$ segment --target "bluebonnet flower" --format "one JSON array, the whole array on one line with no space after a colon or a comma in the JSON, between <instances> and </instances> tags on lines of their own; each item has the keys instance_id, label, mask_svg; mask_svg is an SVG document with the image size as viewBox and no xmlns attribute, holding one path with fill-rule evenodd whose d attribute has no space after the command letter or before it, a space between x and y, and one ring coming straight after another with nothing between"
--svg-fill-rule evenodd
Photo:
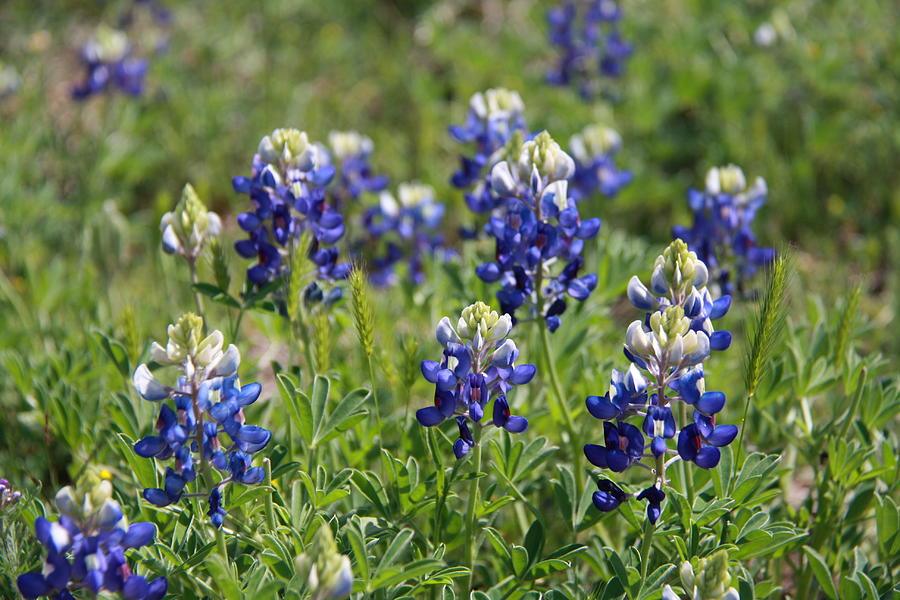
<instances>
[{"instance_id":1,"label":"bluebonnet flower","mask_svg":"<svg viewBox=\"0 0 900 600\"><path fill-rule=\"evenodd\" d=\"M570 188L570 196L575 202L598 192L607 197L613 197L632 180L632 172L616 167L615 155L621 148L621 136L614 130L601 124L594 124L587 127L571 138L569 148L575 160L575 170Z\"/></svg>"},{"instance_id":2,"label":"bluebonnet flower","mask_svg":"<svg viewBox=\"0 0 900 600\"><path fill-rule=\"evenodd\" d=\"M190 264L196 261L206 243L221 233L221 219L215 212L209 211L201 200L189 182L183 188L181 198L173 211L166 212L161 219L160 226L162 233L162 246L164 251L169 254L176 254L184 257Z\"/></svg>"},{"instance_id":3,"label":"bluebonnet flower","mask_svg":"<svg viewBox=\"0 0 900 600\"><path fill-rule=\"evenodd\" d=\"M607 479L601 479L597 481L598 492L593 493L592 498L594 505L600 510L604 512L608 512L616 509L619 505L628 500L631 496L613 482Z\"/></svg>"},{"instance_id":4,"label":"bluebonnet flower","mask_svg":"<svg viewBox=\"0 0 900 600\"><path fill-rule=\"evenodd\" d=\"M49 596L59 600L75 599L74 591L83 590L93 597L102 592L119 592L127 600L159 600L165 596L168 585L164 576L148 582L145 577L133 573L126 560L125 553L128 549L146 546L152 543L156 533L156 526L148 522L141 522L128 525L120 506L112 497L112 487L109 481L102 481L89 493L79 495L69 486L57 492L55 502L61 515L57 521L51 521L42 516L35 520L35 534L48 553L41 570L20 575L17 580L19 591L27 599Z\"/></svg>"},{"instance_id":5,"label":"bluebonnet flower","mask_svg":"<svg viewBox=\"0 0 900 600\"><path fill-rule=\"evenodd\" d=\"M14 490L9 481L4 478L0 478L0 510L13 505L20 499L22 495L20 491Z\"/></svg>"},{"instance_id":6,"label":"bluebonnet flower","mask_svg":"<svg viewBox=\"0 0 900 600\"><path fill-rule=\"evenodd\" d=\"M449 129L452 138L460 143L473 145L474 153L461 155L459 168L450 179L455 188L466 190L465 199L467 205L474 213L488 213L498 206L502 200L490 193L489 177L492 166L505 158L507 144L512 143L516 134L525 134L524 103L517 92L501 88L493 88L475 94L471 97L465 125L452 125ZM468 237L476 235L478 231L465 231Z\"/></svg>"},{"instance_id":7,"label":"bluebonnet flower","mask_svg":"<svg viewBox=\"0 0 900 600\"><path fill-rule=\"evenodd\" d=\"M547 73L547 80L551 85L574 86L583 98L589 99L595 96L600 89L600 77L615 78L623 73L625 60L632 54L632 46L621 37L618 25L623 13L620 6L615 0L589 0L578 2L568 0L563 5L549 11L547 17L550 28L549 38L551 43L559 48L560 55L554 68Z\"/></svg>"},{"instance_id":8,"label":"bluebonnet flower","mask_svg":"<svg viewBox=\"0 0 900 600\"><path fill-rule=\"evenodd\" d=\"M374 146L370 138L354 131L331 131L328 136L329 148L337 170L337 184L331 189L332 207L340 212L350 200L358 200L363 193L379 193L387 187L389 180L387 176L375 174L370 162Z\"/></svg>"},{"instance_id":9,"label":"bluebonnet flower","mask_svg":"<svg viewBox=\"0 0 900 600\"><path fill-rule=\"evenodd\" d=\"M752 186L748 187L743 171L734 165L710 169L706 177L705 191L693 189L688 191L688 203L693 213L693 222L690 228L679 226L673 227L673 237L684 240L688 245L709 268L711 282L723 293L746 292L746 284L759 268L770 263L775 257L775 249L759 246L752 230L752 224L757 212L766 200L767 188L764 180L758 176Z\"/></svg>"},{"instance_id":10,"label":"bluebonnet flower","mask_svg":"<svg viewBox=\"0 0 900 600\"><path fill-rule=\"evenodd\" d=\"M378 204L366 210L363 222L367 236L355 242L355 253L367 262L372 282L380 286L394 284L396 280L395 265L401 261L406 262L409 279L416 285L421 284L425 277L423 269L425 255L433 254L443 248L443 237L438 228L444 213L444 206L435 200L433 187L417 183L401 183L398 187L396 197L389 192L381 192Z\"/></svg>"},{"instance_id":11,"label":"bluebonnet flower","mask_svg":"<svg viewBox=\"0 0 900 600\"><path fill-rule=\"evenodd\" d=\"M595 237L601 225L599 218L581 219L576 202L568 194L568 179L574 174L574 162L545 131L525 142L517 152L514 161L501 161L493 167L490 177L491 193L504 204L490 220L485 229L495 240L495 260L478 266L475 273L486 283L500 282L503 288L496 294L503 312L512 316L525 304L528 316L543 319L549 331L555 331L560 323L560 316L567 308L566 297L581 301L585 300L597 285L596 274L581 274L585 262L581 256L585 240ZM553 275L554 267L560 267L558 273Z\"/></svg>"},{"instance_id":12,"label":"bluebonnet flower","mask_svg":"<svg viewBox=\"0 0 900 600\"><path fill-rule=\"evenodd\" d=\"M155 362L165 365L176 365L184 372L174 387L167 386L156 379L144 363L135 370L133 383L142 397L153 402L162 402L156 426L157 434L144 437L135 444L134 449L139 456L161 460L174 459L174 465L166 468L163 487L144 489L143 498L157 506L166 506L181 500L187 485L197 479L197 469L205 470L207 464L228 475L213 485L209 493L209 515L214 526L220 526L225 513L221 506L219 487L230 482L252 485L260 483L264 477L263 467L252 467L251 455L268 445L271 435L267 429L245 423L244 408L257 400L261 392L261 384L253 383L240 386L236 374L240 361L239 351L233 344L223 351L223 337L220 331L214 331L202 339L203 320L189 312L168 328L169 339L165 348L154 342L151 348L151 356Z\"/></svg>"},{"instance_id":13,"label":"bluebonnet flower","mask_svg":"<svg viewBox=\"0 0 900 600\"><path fill-rule=\"evenodd\" d=\"M149 64L145 59L135 58L131 55L133 50L126 33L103 26L98 28L94 37L82 48L81 57L86 69L84 81L73 88L72 97L80 100L105 91L118 90L132 96L139 96L143 93L144 80Z\"/></svg>"},{"instance_id":14,"label":"bluebonnet flower","mask_svg":"<svg viewBox=\"0 0 900 600\"><path fill-rule=\"evenodd\" d=\"M256 260L256 264L248 268L247 277L252 284L259 286L285 275L289 262L285 259L291 251L303 251L315 265L319 279L329 281L345 279L349 273L350 264L338 261L339 251L334 245L344 234L343 216L327 202L326 187L333 179L335 170L324 147L310 142L306 133L295 129L275 129L272 134L263 138L253 159L251 177L234 177L232 183L236 192L249 195L253 209L238 216L238 224L248 235L248 239L236 242L235 248L242 257ZM311 232L311 247L302 249L296 247L303 230Z\"/></svg>"},{"instance_id":15,"label":"bluebonnet flower","mask_svg":"<svg viewBox=\"0 0 900 600\"><path fill-rule=\"evenodd\" d=\"M447 316L442 318L437 327L436 338L444 348L442 362L423 360L421 367L424 378L435 385L434 405L418 410L415 417L425 427L435 426L455 416L460 435L453 447L457 459L465 456L477 443L469 428L470 424L479 429L489 425L505 429L513 434L527 430L528 422L524 417L511 414L507 395L513 387L526 384L534 377L536 370L532 364L516 365L519 353L515 343L507 337L512 326L510 315L500 315L481 301L464 309L455 329ZM491 423L482 422L490 400L494 400Z\"/></svg>"},{"instance_id":16,"label":"bluebonnet flower","mask_svg":"<svg viewBox=\"0 0 900 600\"><path fill-rule=\"evenodd\" d=\"M583 453L593 465L620 473L636 463L654 472L654 483L637 495L637 500L646 500L648 520L653 524L659 518L666 485L665 468L674 461L686 460L706 469L716 467L720 458L719 448L732 442L739 430L733 425L717 425L716 416L726 404L723 392L706 390L703 365L713 350L725 350L732 340L729 331L714 331L712 320L722 317L730 307L730 297L713 299L707 287L709 271L683 241L675 239L655 261L649 289L635 276L628 283L628 298L639 310L648 311L645 319L632 321L627 330L624 352L631 363L626 374L613 370L609 391L605 396L588 396L585 403L591 415L603 421L604 445L586 444ZM599 510L614 510L623 500L607 491L594 501ZM642 416L641 430L625 419ZM668 447L677 437L677 450ZM678 405L679 418L672 409ZM645 458L655 467L642 463Z\"/></svg>"}]
</instances>

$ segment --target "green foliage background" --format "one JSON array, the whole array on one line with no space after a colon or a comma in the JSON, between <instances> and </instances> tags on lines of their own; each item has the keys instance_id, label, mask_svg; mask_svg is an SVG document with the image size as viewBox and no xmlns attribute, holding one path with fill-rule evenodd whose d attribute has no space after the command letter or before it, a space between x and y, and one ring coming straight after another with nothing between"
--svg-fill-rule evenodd
<instances>
[{"instance_id":1,"label":"green foliage background","mask_svg":"<svg viewBox=\"0 0 900 600\"><path fill-rule=\"evenodd\" d=\"M100 97L78 105L67 94L80 74L76 50L98 23L115 24L129 2L11 1L0 6L0 59L20 72L21 88L0 104L0 473L40 500L89 464L112 468L127 514L157 520L169 549L141 552L145 569L168 573L181 597L238 596L254 586L290 587L292 562L319 523L339 514L340 544L360 572L352 527L373 561L406 526L416 531L387 570L427 556L449 569L459 564L456 537L438 559L427 539L430 529L408 513L434 495L441 472L428 462L425 439L407 415L430 401L430 391L415 372L418 359L436 357L432 328L440 317L493 294L471 271L480 248L466 247L458 264L430 265L427 284L376 295L376 379L370 382L354 336L347 301L332 314L326 368L335 401L357 387L375 387L383 398L384 432L367 418L329 446L316 473L299 438L287 444L288 424L272 365L306 364L280 318L251 312L242 327L242 379L265 385L256 420L273 429L283 470L272 488L279 526L265 533L279 543L250 535L265 516L252 495L241 509L237 490L226 503L246 512L247 530L235 535L231 548L240 580L226 563L202 562L213 534L183 513L158 514L137 501L135 490L153 472L134 473L119 431L135 439L152 427L153 411L130 389L129 372L175 317L192 306L186 271L159 250L158 222L188 180L225 221L227 241L237 238L234 216L245 208L229 184L233 175L246 174L259 137L279 126L298 126L320 140L332 129L357 129L375 140L375 164L396 182L413 179L430 183L447 206L449 232L465 213L461 195L448 184L458 153L445 128L463 120L471 93L500 85L521 92L531 128L547 128L561 141L596 119L614 124L625 141L620 161L636 178L615 200L595 199L582 212L604 218L604 233L588 251L588 264L601 274L597 292L552 338L583 442L600 436L597 422L584 418L583 396L605 392L610 367L620 366L624 326L634 316L620 298L631 274L645 276L674 224L688 222L685 192L711 166L730 161L767 180L771 194L756 223L762 244L796 248L787 327L748 413L744 453L779 454L783 460L738 496L734 486L697 473L698 505L667 503L673 533L693 540L682 556L701 556L715 549L707 534L736 542L741 575L760 597L808 592L832 596L822 573L843 575L830 584L841 599L869 589L863 577L887 595L897 568L896 462L898 258L900 253L899 9L884 1L625 1L624 33L636 48L611 102L583 103L571 90L547 87L542 78L553 57L542 16L549 5L524 0L361 2L174 2L169 51L152 59L144 98ZM540 376L515 399L531 420L528 476L505 463L514 451L502 435L488 473L495 500L514 499L482 517L498 533L482 539L483 562L476 579L486 591L517 565L503 563L503 544L521 544L532 520L520 496L540 513L541 543L585 543L571 570L546 578L519 576L512 597L555 588L575 599L598 582L618 580L624 594L643 559L629 554L641 515L597 515L570 481L575 476ZM709 378L731 398L726 418L735 423L743 411L742 336L753 302L733 308L724 325L736 332L736 347L712 360ZM420 461L422 490L402 494L394 463L373 445L377 435L406 469L409 455ZM671 581L679 549L669 541L651 555L658 582ZM6 574L34 566L36 548L25 545L4 558ZM392 501L382 510L366 490L367 469L378 473ZM753 32L762 22L773 22L779 39L768 49L753 44ZM517 334L525 358L541 367L535 331ZM209 324L224 330L235 316L225 307L212 304ZM864 365L868 374L859 410L849 411ZM386 598L410 593L401 580L377 593ZM245 265L231 254L234 296ZM743 532L751 513L763 511L767 522ZM312 394L313 378L302 368L298 388ZM455 512L463 510L461 486L447 499ZM856 283L863 289L857 306L845 311ZM736 462L729 479L755 476ZM732 505L706 505L722 492ZM604 546L622 554L621 571ZM37 500L26 510L31 517L43 510ZM846 459L836 469L822 455Z\"/></svg>"}]
</instances>

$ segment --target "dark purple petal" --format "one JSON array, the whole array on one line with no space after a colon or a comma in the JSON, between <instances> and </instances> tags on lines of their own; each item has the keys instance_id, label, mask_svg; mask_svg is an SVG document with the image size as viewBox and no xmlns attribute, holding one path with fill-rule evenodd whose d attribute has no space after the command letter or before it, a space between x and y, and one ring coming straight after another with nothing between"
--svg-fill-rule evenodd
<instances>
[{"instance_id":1,"label":"dark purple petal","mask_svg":"<svg viewBox=\"0 0 900 600\"><path fill-rule=\"evenodd\" d=\"M706 446L702 448L698 451L694 462L700 467L708 469L715 467L719 463L720 457L720 452L718 448Z\"/></svg>"},{"instance_id":2,"label":"dark purple petal","mask_svg":"<svg viewBox=\"0 0 900 600\"><path fill-rule=\"evenodd\" d=\"M445 417L439 409L434 406L419 409L416 413L417 420L424 426L428 427L437 425L446 419Z\"/></svg>"},{"instance_id":3,"label":"dark purple petal","mask_svg":"<svg viewBox=\"0 0 900 600\"><path fill-rule=\"evenodd\" d=\"M511 415L504 426L504 428L508 431L512 433L520 433L526 430L528 426L528 422L526 418L519 416Z\"/></svg>"},{"instance_id":4,"label":"dark purple petal","mask_svg":"<svg viewBox=\"0 0 900 600\"><path fill-rule=\"evenodd\" d=\"M536 371L535 365L531 364L525 364L514 367L511 374L507 378L508 382L514 385L523 385L529 383L535 375Z\"/></svg>"},{"instance_id":5,"label":"dark purple petal","mask_svg":"<svg viewBox=\"0 0 900 600\"><path fill-rule=\"evenodd\" d=\"M601 397L597 396L588 396L586 399L586 406L591 415L600 420L607 420L612 419L619 415L619 409L605 396Z\"/></svg>"},{"instance_id":6,"label":"dark purple petal","mask_svg":"<svg viewBox=\"0 0 900 600\"><path fill-rule=\"evenodd\" d=\"M607 449L603 446L592 444L586 444L584 447L584 456L594 465L601 468L607 468L608 465L607 460Z\"/></svg>"},{"instance_id":7,"label":"dark purple petal","mask_svg":"<svg viewBox=\"0 0 900 600\"><path fill-rule=\"evenodd\" d=\"M713 431L706 438L707 443L716 447L722 447L731 443L735 438L738 432L738 427L735 425L720 425L715 427Z\"/></svg>"},{"instance_id":8,"label":"dark purple petal","mask_svg":"<svg viewBox=\"0 0 900 600\"><path fill-rule=\"evenodd\" d=\"M151 544L156 534L156 527L153 523L145 522L139 522L131 525L128 529L122 541L123 545L128 548L138 548Z\"/></svg>"}]
</instances>

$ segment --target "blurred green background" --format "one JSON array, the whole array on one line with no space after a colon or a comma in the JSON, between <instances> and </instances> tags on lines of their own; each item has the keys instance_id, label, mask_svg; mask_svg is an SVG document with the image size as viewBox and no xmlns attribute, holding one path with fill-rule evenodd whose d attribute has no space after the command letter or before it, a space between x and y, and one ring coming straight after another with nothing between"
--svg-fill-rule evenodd
<instances>
[{"instance_id":1,"label":"blurred green background","mask_svg":"<svg viewBox=\"0 0 900 600\"><path fill-rule=\"evenodd\" d=\"M874 0L716 2L709 0L637 0L624 2L623 33L636 47L622 80L614 82L616 102L584 103L573 90L546 86L543 75L556 53L546 40L545 12L551 4L524 0L355 2L271 1L168 2L173 24L162 33L146 19L131 28L139 53L151 59L144 97L100 96L79 104L69 99L70 88L82 75L77 51L98 24L116 25L131 2L9 1L0 5L0 59L19 73L19 90L0 101L0 343L4 370L0 401L29 432L2 426L3 448L16 449L22 434L39 451L41 411L24 411L42 406L41 394L91 404L123 383L91 339L91 327L117 332L136 356L180 310L191 307L185 273L159 251L158 218L173 206L184 183L190 180L235 236L234 215L244 210L243 199L231 190L231 176L247 173L258 140L275 127L294 126L321 140L333 129L357 129L375 140L374 164L396 182L415 178L434 186L448 206L448 232L467 217L461 194L447 183L460 151L446 133L448 124L462 122L472 92L501 85L521 92L531 129L546 128L563 142L587 124L603 120L619 130L625 143L617 162L634 172L634 182L613 200L595 199L582 214L602 216L606 233L595 256L612 251L616 277L597 302L612 303L633 268L643 268L668 240L672 225L690 220L684 194L711 166L732 162L767 180L771 194L756 223L761 245L795 245L800 283L833 306L856 280L865 286L862 308L871 320L863 345L896 356L900 199L900 54L898 5ZM776 39L767 48L754 43L754 31L765 22L775 27ZM405 325L421 340L430 339L433 314ZM459 289L431 311L458 310ZM154 35L168 35L168 51L153 55ZM607 326L609 340L618 340L622 332ZM236 278L245 267L233 256Z\"/></svg>"}]
</instances>

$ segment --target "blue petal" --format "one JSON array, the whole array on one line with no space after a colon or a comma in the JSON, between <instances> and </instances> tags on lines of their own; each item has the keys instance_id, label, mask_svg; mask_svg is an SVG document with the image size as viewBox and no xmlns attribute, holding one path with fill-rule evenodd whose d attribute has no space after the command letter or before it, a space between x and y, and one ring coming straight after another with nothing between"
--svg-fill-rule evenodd
<instances>
[{"instance_id":1,"label":"blue petal","mask_svg":"<svg viewBox=\"0 0 900 600\"><path fill-rule=\"evenodd\" d=\"M421 409L416 412L416 419L424 426L435 426L445 420L444 416L438 408L434 406L431 406Z\"/></svg>"},{"instance_id":2,"label":"blue petal","mask_svg":"<svg viewBox=\"0 0 900 600\"><path fill-rule=\"evenodd\" d=\"M604 512L608 512L617 508L620 504L620 500L613 495L606 492L597 491L593 493L592 499L595 507Z\"/></svg>"},{"instance_id":3,"label":"blue petal","mask_svg":"<svg viewBox=\"0 0 900 600\"><path fill-rule=\"evenodd\" d=\"M259 450L266 446L270 439L271 433L267 430L261 427L250 425L248 426L242 426L237 433L236 440L238 446L242 451L251 453Z\"/></svg>"},{"instance_id":4,"label":"blue petal","mask_svg":"<svg viewBox=\"0 0 900 600\"><path fill-rule=\"evenodd\" d=\"M704 392L696 404L696 408L703 413L710 415L720 412L724 406L726 399L726 397L724 393L716 391Z\"/></svg>"},{"instance_id":5,"label":"blue petal","mask_svg":"<svg viewBox=\"0 0 900 600\"><path fill-rule=\"evenodd\" d=\"M607 466L614 472L621 472L628 468L631 461L626 453L615 449L613 450L607 450L606 455Z\"/></svg>"},{"instance_id":6,"label":"blue petal","mask_svg":"<svg viewBox=\"0 0 900 600\"><path fill-rule=\"evenodd\" d=\"M713 301L713 303L709 317L709 318L713 320L720 318L726 314L730 307L732 299L731 295L725 295Z\"/></svg>"},{"instance_id":7,"label":"blue petal","mask_svg":"<svg viewBox=\"0 0 900 600\"><path fill-rule=\"evenodd\" d=\"M237 397L237 401L239 405L244 406L251 404L258 399L262 389L261 383L253 382L242 387Z\"/></svg>"},{"instance_id":8,"label":"blue petal","mask_svg":"<svg viewBox=\"0 0 900 600\"><path fill-rule=\"evenodd\" d=\"M718 448L706 446L702 448L698 451L694 462L700 467L708 469L715 467L719 463L720 457L720 452Z\"/></svg>"},{"instance_id":9,"label":"blue petal","mask_svg":"<svg viewBox=\"0 0 900 600\"><path fill-rule=\"evenodd\" d=\"M603 446L592 444L586 444L584 447L584 456L594 465L601 468L605 468L608 466L607 461L607 449Z\"/></svg>"},{"instance_id":10,"label":"blue petal","mask_svg":"<svg viewBox=\"0 0 900 600\"><path fill-rule=\"evenodd\" d=\"M173 501L170 497L164 490L156 488L148 488L143 491L143 497L148 501L156 506L161 507L169 506Z\"/></svg>"},{"instance_id":11,"label":"blue petal","mask_svg":"<svg viewBox=\"0 0 900 600\"><path fill-rule=\"evenodd\" d=\"M710 350L723 351L730 347L732 340L732 334L728 331L715 331L709 338Z\"/></svg>"},{"instance_id":12,"label":"blue petal","mask_svg":"<svg viewBox=\"0 0 900 600\"><path fill-rule=\"evenodd\" d=\"M520 433L526 430L528 426L528 422L526 418L519 416L514 415L509 417L504 427L508 431L512 433Z\"/></svg>"},{"instance_id":13,"label":"blue petal","mask_svg":"<svg viewBox=\"0 0 900 600\"><path fill-rule=\"evenodd\" d=\"M167 579L164 577L159 577L149 584L149 588L144 600L162 600L167 592L168 586Z\"/></svg>"},{"instance_id":14,"label":"blue petal","mask_svg":"<svg viewBox=\"0 0 900 600\"><path fill-rule=\"evenodd\" d=\"M458 460L469 453L470 445L460 438L454 442L453 447L454 454Z\"/></svg>"},{"instance_id":15,"label":"blue petal","mask_svg":"<svg viewBox=\"0 0 900 600\"><path fill-rule=\"evenodd\" d=\"M586 398L586 406L591 415L600 420L607 420L615 418L619 413L619 409L606 397L590 396Z\"/></svg>"},{"instance_id":16,"label":"blue petal","mask_svg":"<svg viewBox=\"0 0 900 600\"><path fill-rule=\"evenodd\" d=\"M127 600L144 600L149 589L149 585L144 577L137 575L132 575L125 583L122 590L123 597Z\"/></svg>"},{"instance_id":17,"label":"blue petal","mask_svg":"<svg viewBox=\"0 0 900 600\"><path fill-rule=\"evenodd\" d=\"M712 446L721 447L730 444L736 436L738 432L738 427L735 425L718 425L707 438L706 442Z\"/></svg>"},{"instance_id":18,"label":"blue petal","mask_svg":"<svg viewBox=\"0 0 900 600\"><path fill-rule=\"evenodd\" d=\"M156 527L153 523L145 522L140 522L131 525L125 534L122 544L128 548L138 548L151 544L156 534Z\"/></svg>"},{"instance_id":19,"label":"blue petal","mask_svg":"<svg viewBox=\"0 0 900 600\"><path fill-rule=\"evenodd\" d=\"M135 443L134 448L135 453L144 458L150 458L158 455L167 448L167 443L161 436L148 436Z\"/></svg>"},{"instance_id":20,"label":"blue petal","mask_svg":"<svg viewBox=\"0 0 900 600\"><path fill-rule=\"evenodd\" d=\"M514 385L523 385L529 383L533 378L536 372L536 367L532 364L526 364L524 365L520 365L514 368L512 372L507 378L508 382Z\"/></svg>"},{"instance_id":21,"label":"blue petal","mask_svg":"<svg viewBox=\"0 0 900 600\"><path fill-rule=\"evenodd\" d=\"M17 585L21 594L27 599L31 600L49 594L51 590L50 586L46 581L45 577L40 572L31 572L19 576L17 580Z\"/></svg>"},{"instance_id":22,"label":"blue petal","mask_svg":"<svg viewBox=\"0 0 900 600\"><path fill-rule=\"evenodd\" d=\"M442 369L438 362L427 360L423 360L420 368L424 378L431 383L437 383L438 372Z\"/></svg>"}]
</instances>

